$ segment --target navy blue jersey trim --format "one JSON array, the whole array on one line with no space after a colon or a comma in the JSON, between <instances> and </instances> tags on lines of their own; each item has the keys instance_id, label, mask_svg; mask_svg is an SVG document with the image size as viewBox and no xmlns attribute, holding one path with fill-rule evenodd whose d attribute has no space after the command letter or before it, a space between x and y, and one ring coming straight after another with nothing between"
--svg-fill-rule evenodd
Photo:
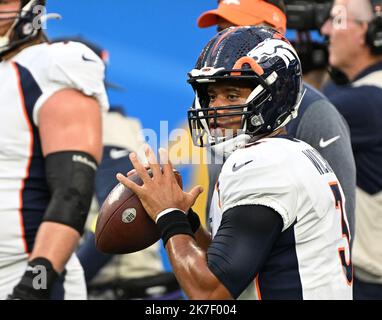
<instances>
[{"instance_id":1,"label":"navy blue jersey trim","mask_svg":"<svg viewBox=\"0 0 382 320\"><path fill-rule=\"evenodd\" d=\"M287 134L281 134L283 135L279 135L271 137L269 138L278 138L288 140L295 142L300 142L300 140L298 140L291 135Z\"/></svg>"},{"instance_id":2,"label":"navy blue jersey trim","mask_svg":"<svg viewBox=\"0 0 382 320\"><path fill-rule=\"evenodd\" d=\"M42 152L38 129L33 122L33 110L36 103L42 92L39 86L28 69L16 63L15 65L17 69L20 82L20 87L25 109L28 119L28 124L32 131L31 134L33 136L29 166L27 174L23 182L21 215L22 214L27 254L32 252L36 235L44 214L49 202L50 196L49 190L45 178L45 169L44 160Z\"/></svg>"},{"instance_id":3,"label":"navy blue jersey trim","mask_svg":"<svg viewBox=\"0 0 382 320\"><path fill-rule=\"evenodd\" d=\"M258 284L262 300L303 300L303 295L302 284L299 269L298 259L296 249L296 243L294 229L297 220L293 225L283 232L281 234L273 247L269 257L259 273L257 285Z\"/></svg>"},{"instance_id":4,"label":"navy blue jersey trim","mask_svg":"<svg viewBox=\"0 0 382 320\"><path fill-rule=\"evenodd\" d=\"M249 205L245 206L238 206L231 209L224 213L222 220L217 233L207 251L207 263L210 270L229 291L234 299L238 298L245 289L255 278L264 264L281 232L283 224L281 216L271 208L258 205Z\"/></svg>"}]
</instances>

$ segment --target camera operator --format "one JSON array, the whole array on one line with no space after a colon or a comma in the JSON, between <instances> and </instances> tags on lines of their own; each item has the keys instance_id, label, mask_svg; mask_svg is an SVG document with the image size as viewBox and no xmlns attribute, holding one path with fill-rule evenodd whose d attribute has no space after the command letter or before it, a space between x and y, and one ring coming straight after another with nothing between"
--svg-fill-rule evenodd
<instances>
[{"instance_id":1,"label":"camera operator","mask_svg":"<svg viewBox=\"0 0 382 320\"><path fill-rule=\"evenodd\" d=\"M353 260L355 272L354 293L354 299L382 299L382 222L381 218L382 206L382 113L381 107L382 101L382 1L362 0L335 0L331 15L322 28L322 33L329 37L329 58L330 64L344 72L351 82L345 86L333 86L325 90L329 98L349 123L351 134L351 140L357 167L356 214L356 229L353 250Z\"/></svg>"}]
</instances>

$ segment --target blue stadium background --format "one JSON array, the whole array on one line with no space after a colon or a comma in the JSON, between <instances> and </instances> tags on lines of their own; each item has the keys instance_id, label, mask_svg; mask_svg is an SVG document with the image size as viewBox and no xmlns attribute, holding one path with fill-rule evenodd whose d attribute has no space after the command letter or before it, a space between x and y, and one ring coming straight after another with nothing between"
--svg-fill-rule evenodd
<instances>
[{"instance_id":1,"label":"blue stadium background","mask_svg":"<svg viewBox=\"0 0 382 320\"><path fill-rule=\"evenodd\" d=\"M138 1L126 0L67 0L63 1L55 0L48 0L48 13L56 12L62 15L62 21L48 21L47 32L50 38L65 36L82 36L100 45L109 51L110 57L107 73L107 79L124 87L126 91L109 90L110 104L123 106L129 116L140 118L144 128L155 130L159 135L160 121L168 121L169 131L183 125L186 118L187 109L192 104L193 93L190 87L186 82L188 73L193 67L200 52L209 39L214 35L216 28L201 29L197 27L196 20L201 13L216 6L216 0L142 0ZM186 185L190 182L190 166L180 168Z\"/></svg>"},{"instance_id":2,"label":"blue stadium background","mask_svg":"<svg viewBox=\"0 0 382 320\"><path fill-rule=\"evenodd\" d=\"M159 120L168 120L170 129L179 126L186 117L186 111L192 101L192 91L186 82L186 75L192 68L199 53L208 40L215 32L215 28L205 29L199 29L196 25L196 18L204 11L216 5L216 0L142 0L138 1L126 0L98 0L94 1L84 0L48 0L48 12L59 12L64 18L60 21L49 21L47 32L50 37L81 35L105 47L110 52L110 62L107 76L110 81L115 82L126 88L126 92L109 91L110 103L123 105L130 116L141 118L144 127L159 130Z\"/></svg>"}]
</instances>

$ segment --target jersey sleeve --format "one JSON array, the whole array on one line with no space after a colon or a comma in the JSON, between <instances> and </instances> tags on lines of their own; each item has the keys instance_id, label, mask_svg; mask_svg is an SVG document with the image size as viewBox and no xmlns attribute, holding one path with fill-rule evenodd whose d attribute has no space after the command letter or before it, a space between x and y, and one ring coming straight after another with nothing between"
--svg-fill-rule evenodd
<instances>
[{"instance_id":1,"label":"jersey sleeve","mask_svg":"<svg viewBox=\"0 0 382 320\"><path fill-rule=\"evenodd\" d=\"M48 49L49 53L47 57L49 61L42 80L42 94L36 103L33 114L34 123L38 126L38 113L44 103L52 96L59 91L66 89L74 89L80 91L85 95L97 99L102 110L104 111L108 110L109 106L108 100L104 83L105 75L105 67L103 62L93 51L83 44L75 42L69 42L65 43L58 43L49 45Z\"/></svg>"},{"instance_id":2,"label":"jersey sleeve","mask_svg":"<svg viewBox=\"0 0 382 320\"><path fill-rule=\"evenodd\" d=\"M296 209L298 192L297 187L290 173L284 170L283 161L283 156L278 152L272 151L267 147L262 145L236 151L227 161L224 166L219 178L218 191L221 206L223 214L234 207L246 205L259 205L268 207L274 210L282 217L283 223L283 231L290 227L295 221L297 214ZM254 148L259 150L248 151Z\"/></svg>"},{"instance_id":3,"label":"jersey sleeve","mask_svg":"<svg viewBox=\"0 0 382 320\"><path fill-rule=\"evenodd\" d=\"M282 218L270 208L262 206L239 206L228 211L224 216L218 231L216 235L207 250L207 260L208 266L211 271L230 292L235 299L239 297L245 289L262 269L267 258L280 234L282 227Z\"/></svg>"}]
</instances>

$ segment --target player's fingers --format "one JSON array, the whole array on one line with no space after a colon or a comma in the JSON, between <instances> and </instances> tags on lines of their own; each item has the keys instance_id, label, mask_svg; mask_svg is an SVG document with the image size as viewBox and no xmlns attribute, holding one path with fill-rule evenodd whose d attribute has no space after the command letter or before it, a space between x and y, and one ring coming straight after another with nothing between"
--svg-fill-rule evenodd
<instances>
[{"instance_id":1,"label":"player's fingers","mask_svg":"<svg viewBox=\"0 0 382 320\"><path fill-rule=\"evenodd\" d=\"M117 180L121 183L126 187L130 189L136 194L139 196L139 195L141 191L141 187L127 177L120 173L119 172L116 176Z\"/></svg>"},{"instance_id":2,"label":"player's fingers","mask_svg":"<svg viewBox=\"0 0 382 320\"><path fill-rule=\"evenodd\" d=\"M153 177L159 177L162 175L161 171L160 166L156 157L156 156L151 148L147 145L145 145L145 153L148 163L153 175Z\"/></svg>"},{"instance_id":3,"label":"player's fingers","mask_svg":"<svg viewBox=\"0 0 382 320\"><path fill-rule=\"evenodd\" d=\"M190 199L191 204L191 208L195 203L200 194L204 191L202 186L195 186L188 194Z\"/></svg>"},{"instance_id":4,"label":"player's fingers","mask_svg":"<svg viewBox=\"0 0 382 320\"><path fill-rule=\"evenodd\" d=\"M152 183L151 182L152 180L144 166L142 165L138 159L136 154L134 153L130 153L129 157L137 173L142 180L144 184Z\"/></svg>"},{"instance_id":5,"label":"player's fingers","mask_svg":"<svg viewBox=\"0 0 382 320\"><path fill-rule=\"evenodd\" d=\"M129 172L127 172L126 176L127 174L127 177L131 176L135 174L136 174L136 170L134 169L130 170Z\"/></svg>"},{"instance_id":6,"label":"player's fingers","mask_svg":"<svg viewBox=\"0 0 382 320\"><path fill-rule=\"evenodd\" d=\"M173 168L171 163L169 159L168 151L166 149L162 148L160 148L158 152L159 152L160 159L160 163L162 166L163 170L163 174L167 177L172 177L174 180L175 178L173 171Z\"/></svg>"},{"instance_id":7,"label":"player's fingers","mask_svg":"<svg viewBox=\"0 0 382 320\"><path fill-rule=\"evenodd\" d=\"M134 169L133 169L126 173L126 176L129 177L137 173L138 172ZM151 168L147 165L144 166L146 170L148 170Z\"/></svg>"}]
</instances>

